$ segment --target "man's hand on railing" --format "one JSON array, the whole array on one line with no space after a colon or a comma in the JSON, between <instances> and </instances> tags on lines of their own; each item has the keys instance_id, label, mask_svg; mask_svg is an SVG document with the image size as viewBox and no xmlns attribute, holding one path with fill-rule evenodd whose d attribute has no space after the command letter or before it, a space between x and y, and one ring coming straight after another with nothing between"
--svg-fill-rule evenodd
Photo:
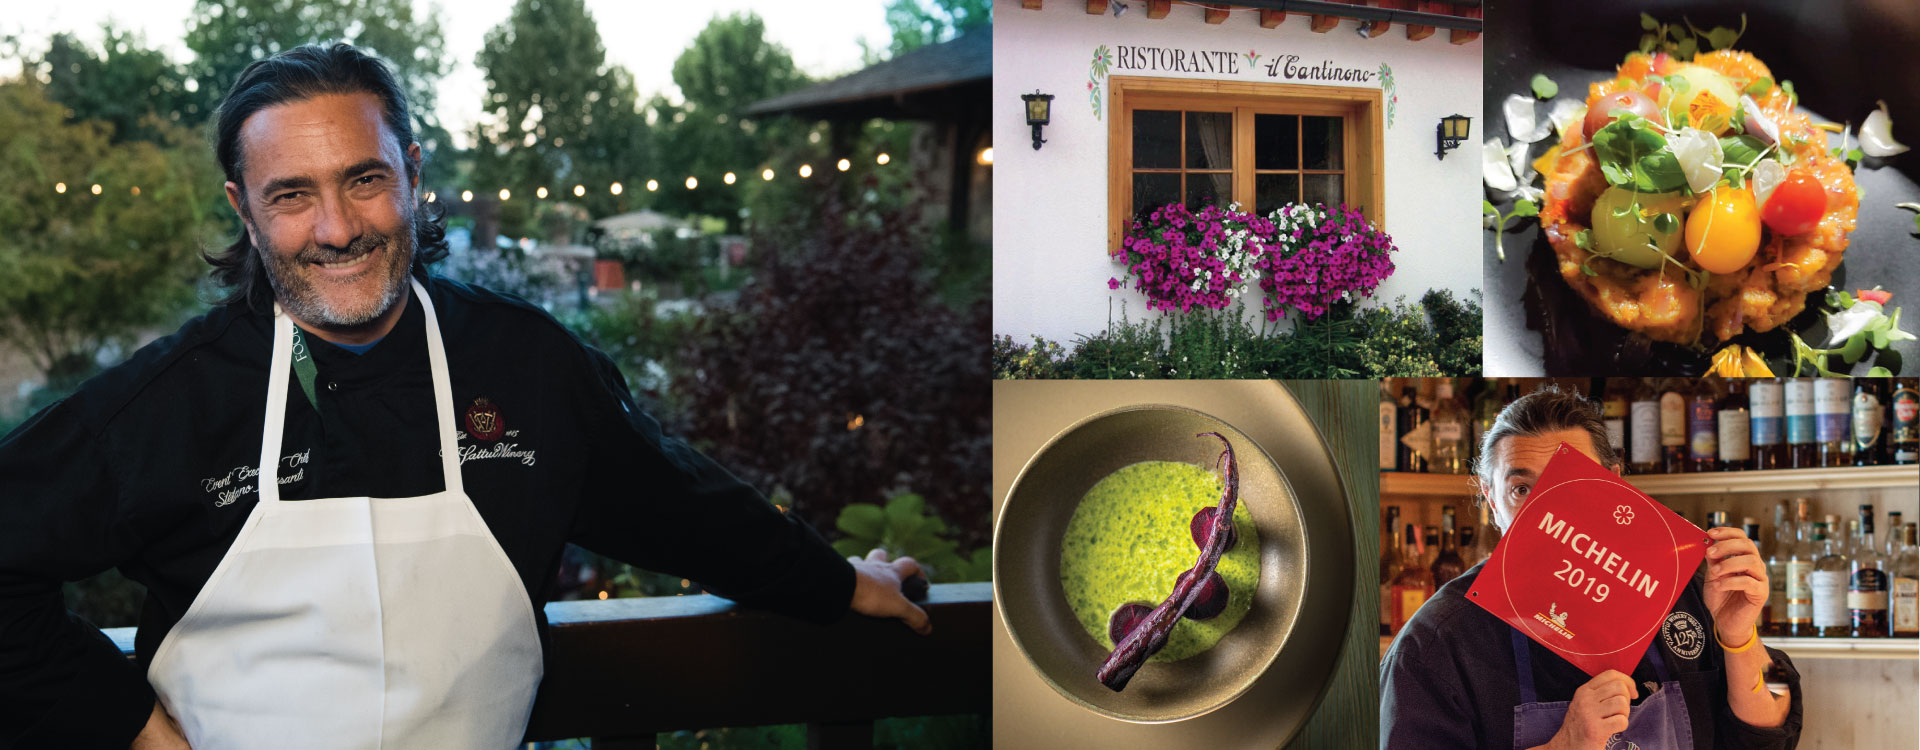
<instances>
[{"instance_id":1,"label":"man's hand on railing","mask_svg":"<svg viewBox=\"0 0 1920 750\"><path fill-rule=\"evenodd\" d=\"M176 721L156 702L145 726L132 743L130 750L190 750L190 746L182 734Z\"/></svg>"},{"instance_id":2,"label":"man's hand on railing","mask_svg":"<svg viewBox=\"0 0 1920 750\"><path fill-rule=\"evenodd\" d=\"M885 550L875 548L864 559L849 556L848 560L853 566L856 576L856 586L850 606L853 611L872 617L897 618L923 636L932 631L930 619L924 610L912 603L902 591L903 581L917 574L924 575L918 563L909 556L890 561Z\"/></svg>"}]
</instances>

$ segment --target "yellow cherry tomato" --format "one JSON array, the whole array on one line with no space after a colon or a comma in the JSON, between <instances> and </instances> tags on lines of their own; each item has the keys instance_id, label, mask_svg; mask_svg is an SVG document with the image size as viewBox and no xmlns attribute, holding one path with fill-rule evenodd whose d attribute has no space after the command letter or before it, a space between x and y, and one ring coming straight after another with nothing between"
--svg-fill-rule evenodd
<instances>
[{"instance_id":1,"label":"yellow cherry tomato","mask_svg":"<svg viewBox=\"0 0 1920 750\"><path fill-rule=\"evenodd\" d=\"M1687 220L1685 241L1695 263L1704 270L1718 274L1732 273L1742 268L1753 259L1760 245L1762 228L1760 215L1750 190L1719 186L1702 198Z\"/></svg>"}]
</instances>

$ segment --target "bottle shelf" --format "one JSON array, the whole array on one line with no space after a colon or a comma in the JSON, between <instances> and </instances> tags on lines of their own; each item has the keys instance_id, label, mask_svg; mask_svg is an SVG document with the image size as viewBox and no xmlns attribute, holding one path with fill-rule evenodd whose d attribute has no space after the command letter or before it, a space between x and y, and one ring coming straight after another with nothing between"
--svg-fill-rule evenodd
<instances>
[{"instance_id":1,"label":"bottle shelf","mask_svg":"<svg viewBox=\"0 0 1920 750\"><path fill-rule=\"evenodd\" d=\"M1876 638L1870 639L1765 637L1762 642L1767 646L1784 652L1794 659L1897 659L1920 660L1920 641L1912 638ZM1383 658L1392 641L1390 636L1379 636L1379 659Z\"/></svg>"},{"instance_id":2,"label":"bottle shelf","mask_svg":"<svg viewBox=\"0 0 1920 750\"><path fill-rule=\"evenodd\" d=\"M1920 487L1920 467L1912 465L1889 465L1885 466L1736 471L1689 474L1627 475L1629 482L1650 495L1677 494L1749 493ZM1473 495L1473 478L1469 475L1391 472L1381 472L1381 495L1386 496L1465 497Z\"/></svg>"}]
</instances>

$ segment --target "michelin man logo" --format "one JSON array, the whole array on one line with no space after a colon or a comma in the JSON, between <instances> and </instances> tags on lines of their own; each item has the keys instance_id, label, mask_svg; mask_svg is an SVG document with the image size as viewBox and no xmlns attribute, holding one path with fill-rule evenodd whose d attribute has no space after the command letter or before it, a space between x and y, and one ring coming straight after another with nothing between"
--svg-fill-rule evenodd
<instances>
[{"instance_id":1,"label":"michelin man logo","mask_svg":"<svg viewBox=\"0 0 1920 750\"><path fill-rule=\"evenodd\" d=\"M1690 660L1697 659L1701 654L1704 648L1706 634L1700 622L1690 614L1685 612L1673 612L1665 621L1662 627L1662 638L1669 651L1682 658Z\"/></svg>"}]
</instances>

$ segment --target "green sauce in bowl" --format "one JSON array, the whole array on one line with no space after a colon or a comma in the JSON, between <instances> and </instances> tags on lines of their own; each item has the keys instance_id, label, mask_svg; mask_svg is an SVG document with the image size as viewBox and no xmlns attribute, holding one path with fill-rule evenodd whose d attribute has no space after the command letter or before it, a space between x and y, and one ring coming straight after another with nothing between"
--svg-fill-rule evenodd
<instances>
[{"instance_id":1,"label":"green sauce in bowl","mask_svg":"<svg viewBox=\"0 0 1920 750\"><path fill-rule=\"evenodd\" d=\"M1089 635L1107 651L1115 646L1109 635L1109 618L1122 604L1139 601L1156 606L1170 595L1178 575L1192 567L1200 555L1189 530L1193 514L1202 508L1218 506L1223 488L1218 474L1203 467L1178 462L1150 461L1125 466L1097 482L1082 499L1070 519L1062 542L1061 581L1068 603ZM1229 601L1225 612L1204 622L1182 617L1171 632L1165 647L1148 661L1167 662L1188 658L1214 646L1248 612L1259 577L1260 542L1244 496L1236 505L1233 521L1239 541L1221 558L1216 568L1229 587Z\"/></svg>"}]
</instances>

